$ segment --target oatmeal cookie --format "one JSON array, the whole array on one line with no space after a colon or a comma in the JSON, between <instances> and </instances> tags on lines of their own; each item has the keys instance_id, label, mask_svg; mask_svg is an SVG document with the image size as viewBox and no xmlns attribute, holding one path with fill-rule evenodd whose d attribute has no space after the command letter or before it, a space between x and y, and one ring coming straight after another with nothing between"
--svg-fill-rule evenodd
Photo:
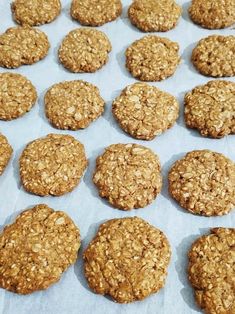
<instances>
[{"instance_id":1,"label":"oatmeal cookie","mask_svg":"<svg viewBox=\"0 0 235 314\"><path fill-rule=\"evenodd\" d=\"M49 196L47 195L59 196L72 191L78 184L87 166L87 162L83 145L73 137L68 135L50 134L45 137L35 140L27 145L20 158L20 174L22 183L26 191L41 196Z\"/></svg>"},{"instance_id":2,"label":"oatmeal cookie","mask_svg":"<svg viewBox=\"0 0 235 314\"><path fill-rule=\"evenodd\" d=\"M85 261L85 274L90 288L100 295L110 295L116 302L123 303L127 303L143 299L152 294L157 292L164 286L171 255L171 251L169 243L165 235L161 231L140 218L136 217L129 218L113 219L101 225L96 236L85 251L83 257Z\"/></svg>"},{"instance_id":3,"label":"oatmeal cookie","mask_svg":"<svg viewBox=\"0 0 235 314\"><path fill-rule=\"evenodd\" d=\"M13 150L9 143L7 139L4 135L0 133L0 176L3 173L12 155Z\"/></svg>"}]
</instances>

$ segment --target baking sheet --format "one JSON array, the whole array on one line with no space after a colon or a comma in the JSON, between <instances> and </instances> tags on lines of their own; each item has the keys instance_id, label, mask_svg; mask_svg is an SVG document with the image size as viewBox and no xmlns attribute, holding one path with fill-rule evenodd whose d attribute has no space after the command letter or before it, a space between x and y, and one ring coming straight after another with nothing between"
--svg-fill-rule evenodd
<instances>
[{"instance_id":1,"label":"baking sheet","mask_svg":"<svg viewBox=\"0 0 235 314\"><path fill-rule=\"evenodd\" d=\"M189 61L192 49L200 38L213 34L234 34L233 28L213 31L202 29L191 22L187 14L189 2L178 1L183 7L183 15L177 28L166 33L158 34L179 42L182 61L174 76L166 80L152 84L178 97L181 104L181 114L176 126L151 142L137 141L125 134L118 126L111 115L111 103L124 87L135 82L126 70L124 53L127 46L144 34L132 26L127 17L127 9L132 0L122 0L124 8L121 18L99 28L107 34L111 41L113 47L108 64L95 74L73 74L64 69L57 61L57 51L62 38L71 30L81 26L71 19L69 14L70 0L64 0L62 13L56 21L39 28L47 33L51 44L49 55L42 61L32 66L24 66L12 71L20 73L28 77L36 87L39 95L38 102L30 112L20 119L9 122L0 121L0 131L7 136L14 149L14 156L0 180L0 226L13 221L16 215L24 209L40 203L45 203L53 208L67 212L79 227L82 235L82 246L77 263L64 274L60 282L45 291L26 296L20 296L0 289L0 314L9 314L37 313L53 314L94 313L98 314L123 313L132 314L175 313L186 314L197 313L199 310L195 304L192 290L187 281L185 269L187 265L186 253L193 241L201 234L207 233L210 227L222 226L227 227L235 226L235 212L223 217L209 218L194 216L179 207L168 195L166 177L169 169L173 162L181 157L188 151L207 148L223 153L235 161L235 136L230 136L217 140L203 138L195 131L189 130L184 126L182 101L185 93L197 85L205 83L211 79L198 74ZM109 299L95 294L88 288L83 272L81 253L95 234L98 226L107 219L124 217L138 215L165 232L171 244L173 253L165 288L141 302L125 305L116 304ZM91 180L96 158L105 147L113 143L127 143L136 142L151 148L159 155L163 167L164 185L161 195L148 207L128 212L120 211L109 206L107 202L99 197L96 189ZM52 132L57 133L69 133L84 144L89 161L89 166L81 183L73 192L61 197L46 197L42 198L26 193L20 184L18 172L18 159L22 150L28 142ZM47 89L57 81L82 79L97 85L107 104L105 114L86 130L71 132L60 131L51 127L44 115L43 97ZM0 32L14 25L10 10L10 0L0 0Z\"/></svg>"}]
</instances>

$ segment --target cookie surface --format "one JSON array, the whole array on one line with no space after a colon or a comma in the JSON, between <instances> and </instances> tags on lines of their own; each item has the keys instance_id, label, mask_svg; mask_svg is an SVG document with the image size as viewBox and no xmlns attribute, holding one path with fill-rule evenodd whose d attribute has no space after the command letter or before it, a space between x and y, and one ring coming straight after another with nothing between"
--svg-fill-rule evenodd
<instances>
[{"instance_id":1,"label":"cookie surface","mask_svg":"<svg viewBox=\"0 0 235 314\"><path fill-rule=\"evenodd\" d=\"M189 8L189 14L192 20L197 24L205 28L210 29L219 29L227 27L235 23L235 4L234 0L212 0L214 1L208 0L192 0L191 6Z\"/></svg>"},{"instance_id":2,"label":"cookie surface","mask_svg":"<svg viewBox=\"0 0 235 314\"><path fill-rule=\"evenodd\" d=\"M69 71L77 73L90 72L95 72L108 62L108 54L112 48L111 44L107 36L102 32L95 29L84 28L80 28L72 31L65 37L59 49L59 58L64 67L68 69Z\"/></svg>"},{"instance_id":3,"label":"cookie surface","mask_svg":"<svg viewBox=\"0 0 235 314\"><path fill-rule=\"evenodd\" d=\"M179 104L175 97L171 95L145 83L136 83L125 88L120 95L114 100L112 109L114 116L123 130L135 138L146 140L151 140L173 126L179 114Z\"/></svg>"},{"instance_id":4,"label":"cookie surface","mask_svg":"<svg viewBox=\"0 0 235 314\"><path fill-rule=\"evenodd\" d=\"M41 60L47 55L50 45L46 34L38 29L26 26L22 27L18 27L10 28L4 33L0 36L0 66L8 68L16 68L22 65L28 65L33 64Z\"/></svg>"},{"instance_id":5,"label":"cookie surface","mask_svg":"<svg viewBox=\"0 0 235 314\"><path fill-rule=\"evenodd\" d=\"M161 191L162 181L160 162L157 156L150 149L140 145L134 144L115 144L110 146L105 150L104 154L97 158L96 163L96 170L93 177L93 180L99 191L100 196L106 198L116 208L124 210L130 210L134 208L143 208L152 202Z\"/></svg>"},{"instance_id":6,"label":"cookie surface","mask_svg":"<svg viewBox=\"0 0 235 314\"><path fill-rule=\"evenodd\" d=\"M73 137L68 135L50 134L45 137L35 140L27 145L20 158L20 174L22 183L26 191L37 195L44 196L50 195L59 196L72 191L78 184L87 166L87 162L83 145Z\"/></svg>"},{"instance_id":7,"label":"cookie surface","mask_svg":"<svg viewBox=\"0 0 235 314\"><path fill-rule=\"evenodd\" d=\"M126 49L126 67L134 77L142 81L160 81L174 74L176 68L180 61L179 53L179 45L166 38L152 35L148 35L136 41Z\"/></svg>"},{"instance_id":8,"label":"cookie surface","mask_svg":"<svg viewBox=\"0 0 235 314\"><path fill-rule=\"evenodd\" d=\"M173 28L177 25L179 19L182 11L181 7L173 0L134 0L130 6L128 10L128 15L132 24L141 30L145 32L164 32L169 30Z\"/></svg>"},{"instance_id":9,"label":"cookie surface","mask_svg":"<svg viewBox=\"0 0 235 314\"><path fill-rule=\"evenodd\" d=\"M19 74L6 72L0 74L0 120L11 120L20 117L30 110L35 103L37 98L37 93L35 88L29 80L25 77Z\"/></svg>"},{"instance_id":10,"label":"cookie surface","mask_svg":"<svg viewBox=\"0 0 235 314\"><path fill-rule=\"evenodd\" d=\"M186 94L185 99L185 122L188 127L198 129L203 136L208 136L214 138L221 138L227 135L235 133L235 83L233 82L216 80L208 82L207 84L195 87L192 91Z\"/></svg>"},{"instance_id":11,"label":"cookie surface","mask_svg":"<svg viewBox=\"0 0 235 314\"><path fill-rule=\"evenodd\" d=\"M218 313L229 314L235 313L235 291L234 284L235 270L234 266L235 260L234 252L235 242L235 229L223 228L215 228L211 230L211 234L203 236L196 240L192 246L188 254L189 262L188 270L189 280L194 288L195 290L195 297L198 304L207 314L214 314Z\"/></svg>"},{"instance_id":12,"label":"cookie surface","mask_svg":"<svg viewBox=\"0 0 235 314\"><path fill-rule=\"evenodd\" d=\"M75 263L77 259L77 255L80 245L80 235L79 230L65 212L56 211L43 204L34 207L21 213L13 224L6 226L0 236L0 287L19 294L28 294L38 290L43 290L55 283L61 278L63 272L71 265Z\"/></svg>"},{"instance_id":13,"label":"cookie surface","mask_svg":"<svg viewBox=\"0 0 235 314\"><path fill-rule=\"evenodd\" d=\"M169 191L171 195L182 207L195 214L206 216L219 216L227 214L235 207L235 163L221 154L207 150L200 150L190 152L182 159L175 162L168 175L169 183Z\"/></svg>"},{"instance_id":14,"label":"cookie surface","mask_svg":"<svg viewBox=\"0 0 235 314\"><path fill-rule=\"evenodd\" d=\"M3 173L12 155L13 150L9 143L7 139L4 135L0 133L0 176Z\"/></svg>"},{"instance_id":15,"label":"cookie surface","mask_svg":"<svg viewBox=\"0 0 235 314\"><path fill-rule=\"evenodd\" d=\"M106 23L110 22L114 20L121 15L122 11L122 4L120 0L73 0L71 6L70 13L73 19L77 20L80 24L90 26L100 26Z\"/></svg>"},{"instance_id":16,"label":"cookie surface","mask_svg":"<svg viewBox=\"0 0 235 314\"><path fill-rule=\"evenodd\" d=\"M201 39L197 45L194 49L192 53L192 61L197 70L202 74L207 76L218 77L229 77L235 75L235 61L234 57L235 51L235 36L230 36L212 35L205 38Z\"/></svg>"},{"instance_id":17,"label":"cookie surface","mask_svg":"<svg viewBox=\"0 0 235 314\"><path fill-rule=\"evenodd\" d=\"M13 15L16 22L22 25L36 26L52 22L60 13L61 9L61 5L60 0L13 0L11 7Z\"/></svg>"},{"instance_id":18,"label":"cookie surface","mask_svg":"<svg viewBox=\"0 0 235 314\"><path fill-rule=\"evenodd\" d=\"M85 261L85 275L88 281L90 288L99 294L106 295L110 295L116 302L125 303L141 300L158 291L164 286L171 254L170 245L165 235L161 231L140 218L136 217L131 218L113 219L101 225L96 236L85 251L83 257Z\"/></svg>"},{"instance_id":19,"label":"cookie surface","mask_svg":"<svg viewBox=\"0 0 235 314\"><path fill-rule=\"evenodd\" d=\"M89 126L89 124L95 120L103 113L105 104L103 100L100 95L99 90L96 86L84 81L78 80L76 81L67 81L53 85L47 92L45 96L45 105L46 115L50 122L56 127L60 129L69 129L74 130L83 129Z\"/></svg>"}]
</instances>

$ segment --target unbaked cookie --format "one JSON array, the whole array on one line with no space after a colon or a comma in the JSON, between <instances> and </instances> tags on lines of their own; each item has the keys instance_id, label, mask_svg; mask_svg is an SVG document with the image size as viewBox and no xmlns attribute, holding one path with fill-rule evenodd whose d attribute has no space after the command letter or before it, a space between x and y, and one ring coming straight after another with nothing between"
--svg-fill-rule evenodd
<instances>
[{"instance_id":1,"label":"unbaked cookie","mask_svg":"<svg viewBox=\"0 0 235 314\"><path fill-rule=\"evenodd\" d=\"M36 26L52 22L60 14L61 10L61 4L60 0L14 0L11 7L14 19L18 23L22 25Z\"/></svg>"},{"instance_id":2,"label":"unbaked cookie","mask_svg":"<svg viewBox=\"0 0 235 314\"><path fill-rule=\"evenodd\" d=\"M3 173L12 155L13 150L9 143L8 142L7 138L2 134L0 132L0 176Z\"/></svg>"},{"instance_id":3,"label":"unbaked cookie","mask_svg":"<svg viewBox=\"0 0 235 314\"><path fill-rule=\"evenodd\" d=\"M235 0L212 0L214 1L208 0L192 0L191 6L189 8L189 14L192 20L197 24L205 28L210 29L219 29L227 27L235 23Z\"/></svg>"},{"instance_id":4,"label":"unbaked cookie","mask_svg":"<svg viewBox=\"0 0 235 314\"><path fill-rule=\"evenodd\" d=\"M107 198L110 203L116 208L124 210L130 210L134 208L141 208L146 206L152 202L157 196L160 193L162 185L162 179L159 158L150 149L140 145L134 144L114 144L105 149L105 153L96 159L96 169L93 178L93 180L99 191L100 196Z\"/></svg>"},{"instance_id":5,"label":"unbaked cookie","mask_svg":"<svg viewBox=\"0 0 235 314\"><path fill-rule=\"evenodd\" d=\"M192 246L188 254L189 261L188 272L190 281L195 290L195 297L198 304L207 314L231 314L235 313L235 288L234 286L235 270L234 266L235 262L234 250L235 246L235 229L223 228L215 228L211 230L211 234L203 236L196 240Z\"/></svg>"},{"instance_id":6,"label":"unbaked cookie","mask_svg":"<svg viewBox=\"0 0 235 314\"><path fill-rule=\"evenodd\" d=\"M140 218L135 217L130 218L112 219L101 225L96 236L91 242L85 251L83 256L85 263L84 265L86 278L91 289L97 293L103 295L110 295L116 302L123 303L127 303L143 299L152 294L157 292L164 286L167 274L167 269L170 261L171 251L169 243L165 235L161 231Z\"/></svg>"},{"instance_id":7,"label":"unbaked cookie","mask_svg":"<svg viewBox=\"0 0 235 314\"><path fill-rule=\"evenodd\" d=\"M216 80L207 83L207 84L195 87L192 91L186 94L185 99L185 122L188 127L198 129L203 136L207 136L215 138L220 138L226 135L235 133L235 82Z\"/></svg>"},{"instance_id":8,"label":"unbaked cookie","mask_svg":"<svg viewBox=\"0 0 235 314\"><path fill-rule=\"evenodd\" d=\"M145 83L136 83L127 87L122 91L121 95L114 100L112 110L116 119L124 131L128 133L135 138L145 140L151 140L173 126L179 114L179 104L175 97L171 95Z\"/></svg>"},{"instance_id":9,"label":"unbaked cookie","mask_svg":"<svg viewBox=\"0 0 235 314\"><path fill-rule=\"evenodd\" d=\"M106 23L110 22L114 20L121 15L122 11L122 4L120 0L73 0L71 6L70 15L82 25L93 26L100 26Z\"/></svg>"},{"instance_id":10,"label":"unbaked cookie","mask_svg":"<svg viewBox=\"0 0 235 314\"><path fill-rule=\"evenodd\" d=\"M49 196L47 195L59 196L72 191L78 184L87 166L87 162L83 145L73 137L68 135L50 134L45 137L35 140L27 145L20 158L20 174L22 183L26 191L41 196Z\"/></svg>"},{"instance_id":11,"label":"unbaked cookie","mask_svg":"<svg viewBox=\"0 0 235 314\"><path fill-rule=\"evenodd\" d=\"M227 214L235 207L235 163L221 154L207 150L196 150L188 153L183 159L176 161L176 162L171 169L168 176L169 180L169 191L172 196L182 207L195 214L206 216L219 216Z\"/></svg>"},{"instance_id":12,"label":"unbaked cookie","mask_svg":"<svg viewBox=\"0 0 235 314\"><path fill-rule=\"evenodd\" d=\"M164 32L170 30L176 26L181 15L182 11L181 7L173 0L134 0L130 6L128 11L128 15L132 24L141 30L145 32Z\"/></svg>"},{"instance_id":13,"label":"unbaked cookie","mask_svg":"<svg viewBox=\"0 0 235 314\"><path fill-rule=\"evenodd\" d=\"M131 44L126 51L126 67L134 77L142 81L160 81L168 77L173 75L180 61L179 50L179 45L175 42L163 37L159 37L154 35L147 35Z\"/></svg>"},{"instance_id":14,"label":"unbaked cookie","mask_svg":"<svg viewBox=\"0 0 235 314\"><path fill-rule=\"evenodd\" d=\"M53 284L59 281L64 271L77 260L77 255L80 245L80 234L78 229L66 213L60 211L56 211L43 204L36 206L21 213L13 224L6 226L0 236L0 287L19 294L29 294L35 291L46 289Z\"/></svg>"},{"instance_id":15,"label":"unbaked cookie","mask_svg":"<svg viewBox=\"0 0 235 314\"><path fill-rule=\"evenodd\" d=\"M29 80L25 77L19 74L15 73L10 73L1 73L0 76L0 120L11 120L20 117L30 110L35 103L37 98L37 93L35 88Z\"/></svg>"},{"instance_id":16,"label":"unbaked cookie","mask_svg":"<svg viewBox=\"0 0 235 314\"><path fill-rule=\"evenodd\" d=\"M235 57L234 59L235 51L235 36L232 35L228 36L212 35L205 38L201 39L197 45L194 49L192 53L192 61L197 70L202 74L207 76L218 77L230 77L235 75Z\"/></svg>"},{"instance_id":17,"label":"unbaked cookie","mask_svg":"<svg viewBox=\"0 0 235 314\"><path fill-rule=\"evenodd\" d=\"M70 32L64 39L59 49L59 58L64 67L68 69L69 71L77 73L90 72L95 72L108 62L108 54L112 48L111 44L107 36L102 32L95 29L85 28L79 28Z\"/></svg>"},{"instance_id":18,"label":"unbaked cookie","mask_svg":"<svg viewBox=\"0 0 235 314\"><path fill-rule=\"evenodd\" d=\"M4 33L0 36L0 66L8 68L16 68L22 65L30 65L35 63L39 61L44 58L47 54L50 46L48 39L45 33L38 29L27 26L22 27L18 27L10 28Z\"/></svg>"},{"instance_id":19,"label":"unbaked cookie","mask_svg":"<svg viewBox=\"0 0 235 314\"><path fill-rule=\"evenodd\" d=\"M67 81L53 85L47 92L45 96L45 105L46 115L50 122L56 127L60 129L67 129L74 130L83 129L89 126L89 124L95 120L103 113L104 109L105 102L101 97L98 88L92 84L79 80L74 81Z\"/></svg>"}]
</instances>

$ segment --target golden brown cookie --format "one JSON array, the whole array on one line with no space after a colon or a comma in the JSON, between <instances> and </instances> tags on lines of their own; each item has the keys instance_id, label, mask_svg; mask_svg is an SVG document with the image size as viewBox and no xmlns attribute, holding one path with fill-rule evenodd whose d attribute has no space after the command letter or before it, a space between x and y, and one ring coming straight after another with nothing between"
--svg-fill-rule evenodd
<instances>
[{"instance_id":1,"label":"golden brown cookie","mask_svg":"<svg viewBox=\"0 0 235 314\"><path fill-rule=\"evenodd\" d=\"M72 191L78 184L87 166L87 162L83 145L73 137L68 135L50 134L45 137L35 140L27 145L20 158L20 174L22 183L26 191L41 196L49 196L47 195L59 196Z\"/></svg>"},{"instance_id":2,"label":"golden brown cookie","mask_svg":"<svg viewBox=\"0 0 235 314\"><path fill-rule=\"evenodd\" d=\"M168 176L169 182L169 191L172 197L184 208L191 212L191 213L206 216L219 216L227 214L235 207L235 163L221 154L207 150L198 150L190 152L183 158L175 162L170 171Z\"/></svg>"},{"instance_id":3,"label":"golden brown cookie","mask_svg":"<svg viewBox=\"0 0 235 314\"><path fill-rule=\"evenodd\" d=\"M96 169L93 178L93 180L99 191L100 196L106 198L116 208L124 210L130 210L134 208L143 208L153 201L161 191L162 183L161 168L159 159L157 155L153 153L150 149L140 145L134 144L115 144L110 146L105 150L104 154L97 158L96 163Z\"/></svg>"},{"instance_id":4,"label":"golden brown cookie","mask_svg":"<svg viewBox=\"0 0 235 314\"><path fill-rule=\"evenodd\" d=\"M114 100L112 108L113 114L116 119L123 130L135 138L145 140L151 140L173 126L179 114L179 104L175 97L171 95L145 83L136 83L125 88L120 95Z\"/></svg>"},{"instance_id":5,"label":"golden brown cookie","mask_svg":"<svg viewBox=\"0 0 235 314\"><path fill-rule=\"evenodd\" d=\"M64 67L68 69L69 71L77 73L90 72L95 72L106 64L108 60L108 54L112 48L111 44L107 36L102 32L95 29L85 28L79 28L70 32L64 39L59 49L59 58Z\"/></svg>"},{"instance_id":6,"label":"golden brown cookie","mask_svg":"<svg viewBox=\"0 0 235 314\"><path fill-rule=\"evenodd\" d=\"M197 24L205 28L210 29L219 29L227 27L235 23L235 0L212 0L214 1L208 0L192 0L191 6L189 8L189 14L192 20Z\"/></svg>"},{"instance_id":7,"label":"golden brown cookie","mask_svg":"<svg viewBox=\"0 0 235 314\"><path fill-rule=\"evenodd\" d=\"M61 4L60 0L13 0L11 7L13 16L16 22L22 25L36 26L52 22L60 14L61 10Z\"/></svg>"},{"instance_id":8,"label":"golden brown cookie","mask_svg":"<svg viewBox=\"0 0 235 314\"><path fill-rule=\"evenodd\" d=\"M70 13L73 19L77 20L80 24L90 26L100 26L106 23L110 22L114 20L121 15L122 11L122 4L120 0L72 0L71 8Z\"/></svg>"},{"instance_id":9,"label":"golden brown cookie","mask_svg":"<svg viewBox=\"0 0 235 314\"><path fill-rule=\"evenodd\" d=\"M103 99L101 98L99 90L96 86L87 82L79 80L74 81L67 81L53 85L47 92L45 96L45 105L46 115L50 122L56 127L60 129L67 129L74 130L83 129L89 126L89 124L95 120L103 113L105 104Z\"/></svg>"},{"instance_id":10,"label":"golden brown cookie","mask_svg":"<svg viewBox=\"0 0 235 314\"><path fill-rule=\"evenodd\" d=\"M77 260L77 255L80 245L80 235L79 230L66 213L60 211L56 211L43 204L36 206L21 213L13 224L6 226L0 236L0 287L19 294L29 294L38 290L43 290L60 280L63 272Z\"/></svg>"},{"instance_id":11,"label":"golden brown cookie","mask_svg":"<svg viewBox=\"0 0 235 314\"><path fill-rule=\"evenodd\" d=\"M182 12L181 7L173 0L134 0L130 6L128 10L128 15L132 24L138 28L142 31L147 32L164 32L174 28L177 24Z\"/></svg>"},{"instance_id":12,"label":"golden brown cookie","mask_svg":"<svg viewBox=\"0 0 235 314\"><path fill-rule=\"evenodd\" d=\"M35 63L39 61L44 58L47 54L50 46L48 39L45 33L38 29L27 26L22 27L18 27L10 28L4 33L0 36L0 66L8 68L16 68L22 65L30 65Z\"/></svg>"},{"instance_id":13,"label":"golden brown cookie","mask_svg":"<svg viewBox=\"0 0 235 314\"><path fill-rule=\"evenodd\" d=\"M175 42L163 37L159 37L154 35L147 35L131 44L126 51L126 67L134 77L142 81L160 81L168 77L173 75L180 61L179 50L179 45Z\"/></svg>"},{"instance_id":14,"label":"golden brown cookie","mask_svg":"<svg viewBox=\"0 0 235 314\"><path fill-rule=\"evenodd\" d=\"M230 77L235 75L235 57L234 59L235 51L235 36L232 35L228 36L212 35L205 38L201 39L197 45L194 49L192 53L192 61L197 70L202 74L207 76L218 77Z\"/></svg>"},{"instance_id":15,"label":"golden brown cookie","mask_svg":"<svg viewBox=\"0 0 235 314\"><path fill-rule=\"evenodd\" d=\"M13 150L7 139L4 135L0 133L0 176L3 173L12 155Z\"/></svg>"},{"instance_id":16,"label":"golden brown cookie","mask_svg":"<svg viewBox=\"0 0 235 314\"><path fill-rule=\"evenodd\" d=\"M188 127L198 129L201 135L216 138L221 138L230 134L235 134L235 83L227 81L215 80L207 83L207 84L195 87L192 91L186 94L185 99L185 122Z\"/></svg>"},{"instance_id":17,"label":"golden brown cookie","mask_svg":"<svg viewBox=\"0 0 235 314\"><path fill-rule=\"evenodd\" d=\"M194 288L195 290L195 297L198 304L204 311L207 314L231 314L235 313L235 288L234 284L235 272L235 257L234 253L235 243L235 229L223 228L215 228L211 230L211 234L203 236L196 240L192 246L188 254L189 262L188 270L189 280Z\"/></svg>"},{"instance_id":18,"label":"golden brown cookie","mask_svg":"<svg viewBox=\"0 0 235 314\"><path fill-rule=\"evenodd\" d=\"M164 286L171 255L170 245L164 233L159 230L142 219L137 217L113 219L101 225L96 236L91 242L85 251L83 257L85 261L85 274L90 288L100 295L110 295L116 302L123 303L127 303L143 299L152 294L157 292Z\"/></svg>"},{"instance_id":19,"label":"golden brown cookie","mask_svg":"<svg viewBox=\"0 0 235 314\"><path fill-rule=\"evenodd\" d=\"M35 103L37 98L37 93L35 88L29 80L25 77L19 74L6 72L0 74L0 120L11 120L20 117L30 110Z\"/></svg>"}]
</instances>

